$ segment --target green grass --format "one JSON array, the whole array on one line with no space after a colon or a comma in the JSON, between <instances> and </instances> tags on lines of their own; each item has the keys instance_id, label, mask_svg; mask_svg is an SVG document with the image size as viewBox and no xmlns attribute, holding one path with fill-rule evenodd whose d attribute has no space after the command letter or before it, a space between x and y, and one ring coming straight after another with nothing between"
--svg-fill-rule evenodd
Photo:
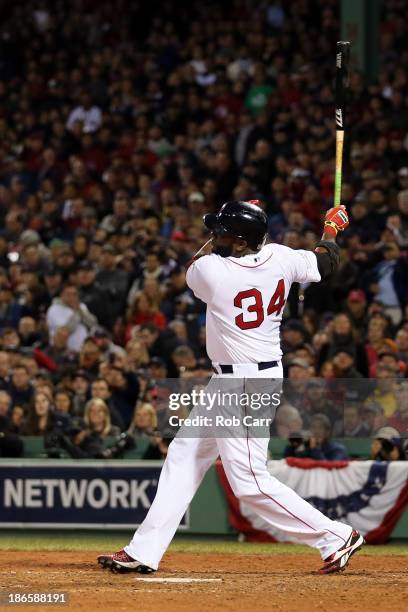
<instances>
[{"instance_id":1,"label":"green grass","mask_svg":"<svg viewBox=\"0 0 408 612\"><path fill-rule=\"evenodd\" d=\"M120 549L129 539L131 532L65 532L57 533L37 531L27 531L9 530L5 532L0 531L0 551L12 550L19 551L86 551L107 552ZM315 552L307 546L280 544L255 544L245 543L223 539L192 538L177 537L169 549L174 552L203 553L267 554L296 554L300 552ZM365 554L374 555L403 555L408 556L408 544L401 543L382 546L367 546L363 549Z\"/></svg>"}]
</instances>

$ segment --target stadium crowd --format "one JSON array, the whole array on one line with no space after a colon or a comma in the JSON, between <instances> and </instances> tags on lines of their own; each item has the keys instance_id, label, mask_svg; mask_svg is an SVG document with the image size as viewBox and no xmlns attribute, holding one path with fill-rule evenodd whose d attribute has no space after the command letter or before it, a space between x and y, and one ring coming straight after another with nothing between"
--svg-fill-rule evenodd
<instances>
[{"instance_id":1,"label":"stadium crowd","mask_svg":"<svg viewBox=\"0 0 408 612\"><path fill-rule=\"evenodd\" d=\"M339 30L338 0L196 2L174 13L172 2L98 2L94 0L56 3L32 0L4 4L0 40L0 430L16 435L41 435L68 430L79 453L100 453L99 440L126 431L151 439L150 457L166 454L165 438L157 433L156 382L167 377L200 378L212 372L205 350L205 309L186 286L184 265L207 238L201 217L230 199L259 199L268 214L271 239L294 248L313 249L321 234L322 216L333 200L334 151L333 104L334 49ZM285 308L282 338L287 376L295 384L280 425L285 435L313 424L316 414L324 413L335 436L369 436L388 424L402 434L407 433L408 313L408 63L406 7L402 0L387 1L381 23L381 70L376 83L366 84L357 70L351 73L347 120L348 125L342 200L350 212L350 226L340 238L342 257L339 271L328 282L293 287ZM377 380L367 387L363 411L350 395L342 413L324 394L324 380Z\"/></svg>"}]
</instances>

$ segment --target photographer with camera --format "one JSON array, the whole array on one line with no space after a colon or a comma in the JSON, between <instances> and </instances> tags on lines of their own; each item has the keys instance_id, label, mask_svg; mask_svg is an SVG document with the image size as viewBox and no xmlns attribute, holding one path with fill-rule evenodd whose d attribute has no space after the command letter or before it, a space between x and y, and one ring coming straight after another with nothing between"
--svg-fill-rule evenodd
<instances>
[{"instance_id":1,"label":"photographer with camera","mask_svg":"<svg viewBox=\"0 0 408 612\"><path fill-rule=\"evenodd\" d=\"M376 461L400 461L406 459L400 434L394 427L386 426L378 430L372 442L370 458Z\"/></svg>"},{"instance_id":2,"label":"photographer with camera","mask_svg":"<svg viewBox=\"0 0 408 612\"><path fill-rule=\"evenodd\" d=\"M135 447L133 439L128 433L120 433L119 428L111 425L109 410L105 402L98 398L93 398L86 403L83 422L80 418L72 420L69 427L57 431L46 437L45 445L48 450L48 456L61 457L64 453L74 458L95 458L108 459L121 457L125 450ZM116 438L112 446L105 448L105 440L112 435Z\"/></svg>"},{"instance_id":3,"label":"photographer with camera","mask_svg":"<svg viewBox=\"0 0 408 612\"><path fill-rule=\"evenodd\" d=\"M288 438L289 443L284 450L284 457L300 457L318 460L324 460L335 461L348 459L347 451L343 445L330 439L332 427L328 417L321 412L312 416L310 423L310 432L303 431L291 433Z\"/></svg>"}]
</instances>

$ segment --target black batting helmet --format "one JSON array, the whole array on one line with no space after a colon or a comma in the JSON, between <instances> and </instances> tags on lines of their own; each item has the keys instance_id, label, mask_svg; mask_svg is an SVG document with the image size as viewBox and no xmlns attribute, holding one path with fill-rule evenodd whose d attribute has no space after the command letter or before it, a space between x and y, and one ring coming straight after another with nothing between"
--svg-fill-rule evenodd
<instances>
[{"instance_id":1,"label":"black batting helmet","mask_svg":"<svg viewBox=\"0 0 408 612\"><path fill-rule=\"evenodd\" d=\"M212 213L204 215L203 220L206 226L216 234L221 235L230 234L238 238L245 240L252 249L257 249L261 247L267 232L267 217L263 210L254 202L236 201L229 201L223 204L218 214Z\"/></svg>"}]
</instances>

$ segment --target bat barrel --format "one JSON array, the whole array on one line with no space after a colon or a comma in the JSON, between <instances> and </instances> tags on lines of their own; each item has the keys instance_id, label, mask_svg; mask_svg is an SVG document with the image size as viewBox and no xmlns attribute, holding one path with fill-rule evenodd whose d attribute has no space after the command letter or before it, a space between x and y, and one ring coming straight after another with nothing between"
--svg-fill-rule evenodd
<instances>
[{"instance_id":1,"label":"bat barrel","mask_svg":"<svg viewBox=\"0 0 408 612\"><path fill-rule=\"evenodd\" d=\"M344 133L345 127L345 95L348 85L348 70L350 46L350 42L346 41L338 41L336 47L336 72L335 95L335 112L336 134L336 154L335 177L334 206L339 206L341 202L342 166L343 152Z\"/></svg>"}]
</instances>

